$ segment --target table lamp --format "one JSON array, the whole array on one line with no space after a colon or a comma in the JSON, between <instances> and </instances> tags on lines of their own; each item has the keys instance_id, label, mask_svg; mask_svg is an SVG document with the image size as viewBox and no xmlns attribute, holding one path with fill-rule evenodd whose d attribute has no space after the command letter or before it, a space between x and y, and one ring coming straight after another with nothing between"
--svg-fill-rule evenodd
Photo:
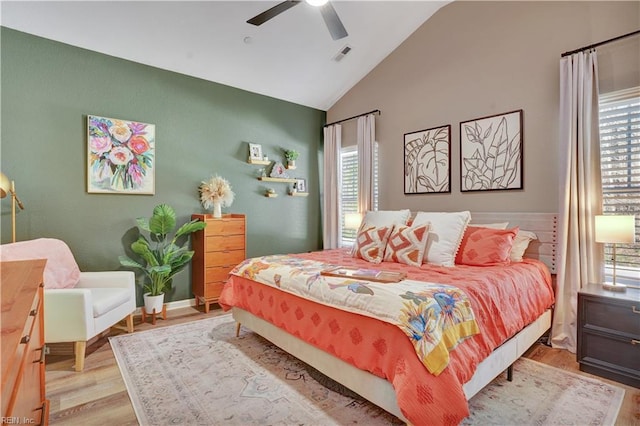
<instances>
[{"instance_id":1,"label":"table lamp","mask_svg":"<svg viewBox=\"0 0 640 426\"><path fill-rule=\"evenodd\" d=\"M603 288L612 291L626 291L626 285L616 283L616 244L621 243L635 243L635 216L609 215L595 215L595 241L601 243L613 243L613 278L612 283L602 283Z\"/></svg>"},{"instance_id":2,"label":"table lamp","mask_svg":"<svg viewBox=\"0 0 640 426\"><path fill-rule=\"evenodd\" d=\"M348 229L353 229L357 230L359 228L362 221L362 215L359 213L345 213L345 228Z\"/></svg>"},{"instance_id":3,"label":"table lamp","mask_svg":"<svg viewBox=\"0 0 640 426\"><path fill-rule=\"evenodd\" d=\"M15 182L7 177L4 173L0 172L0 198L4 198L8 195L12 196L11 197L12 203L12 211L11 215L12 223L12 242L16 242L16 229L15 225L16 219L16 203L22 211L24 210L24 206L17 196L15 189Z\"/></svg>"}]
</instances>

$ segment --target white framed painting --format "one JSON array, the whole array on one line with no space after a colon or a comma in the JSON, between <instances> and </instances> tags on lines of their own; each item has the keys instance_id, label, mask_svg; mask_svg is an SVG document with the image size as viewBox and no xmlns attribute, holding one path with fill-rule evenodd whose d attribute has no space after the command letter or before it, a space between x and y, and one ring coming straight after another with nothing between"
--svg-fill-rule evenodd
<instances>
[{"instance_id":1,"label":"white framed painting","mask_svg":"<svg viewBox=\"0 0 640 426\"><path fill-rule=\"evenodd\" d=\"M155 125L127 120L88 115L87 172L87 192L92 193L133 194L154 194L155 184Z\"/></svg>"}]
</instances>

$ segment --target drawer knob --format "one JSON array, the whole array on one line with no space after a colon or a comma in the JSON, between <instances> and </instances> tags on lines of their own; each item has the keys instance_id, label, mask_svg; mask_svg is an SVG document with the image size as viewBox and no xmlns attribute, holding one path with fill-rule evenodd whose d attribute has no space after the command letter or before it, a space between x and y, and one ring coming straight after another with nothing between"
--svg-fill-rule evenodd
<instances>
[{"instance_id":1,"label":"drawer knob","mask_svg":"<svg viewBox=\"0 0 640 426\"><path fill-rule=\"evenodd\" d=\"M638 340L632 339L631 342L632 345L640 345L640 340Z\"/></svg>"},{"instance_id":2,"label":"drawer knob","mask_svg":"<svg viewBox=\"0 0 640 426\"><path fill-rule=\"evenodd\" d=\"M632 312L636 314L640 314L640 310L637 310L635 305L633 306L632 307Z\"/></svg>"}]
</instances>

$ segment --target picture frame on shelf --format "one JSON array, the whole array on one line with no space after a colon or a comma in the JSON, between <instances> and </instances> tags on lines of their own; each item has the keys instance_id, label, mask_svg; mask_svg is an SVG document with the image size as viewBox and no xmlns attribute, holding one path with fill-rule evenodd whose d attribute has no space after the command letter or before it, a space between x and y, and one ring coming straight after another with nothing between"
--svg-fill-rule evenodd
<instances>
[{"instance_id":1,"label":"picture frame on shelf","mask_svg":"<svg viewBox=\"0 0 640 426\"><path fill-rule=\"evenodd\" d=\"M289 178L289 176L286 171L286 169L282 163L283 162L275 162L272 168L270 175L271 178Z\"/></svg>"},{"instance_id":2,"label":"picture frame on shelf","mask_svg":"<svg viewBox=\"0 0 640 426\"><path fill-rule=\"evenodd\" d=\"M451 130L451 124L404 134L404 191L406 195L412 194L451 193L451 144L450 140Z\"/></svg>"},{"instance_id":3,"label":"picture frame on shelf","mask_svg":"<svg viewBox=\"0 0 640 426\"><path fill-rule=\"evenodd\" d=\"M302 193L306 193L307 191L306 180L304 179L297 179L295 183L294 184L294 188L296 192Z\"/></svg>"},{"instance_id":4,"label":"picture frame on shelf","mask_svg":"<svg viewBox=\"0 0 640 426\"><path fill-rule=\"evenodd\" d=\"M250 160L263 161L264 157L263 156L262 148L261 144L249 143L249 158Z\"/></svg>"},{"instance_id":5,"label":"picture frame on shelf","mask_svg":"<svg viewBox=\"0 0 640 426\"><path fill-rule=\"evenodd\" d=\"M466 121L460 123L460 162L461 192L500 190L523 189L523 109L508 112Z\"/></svg>"}]
</instances>

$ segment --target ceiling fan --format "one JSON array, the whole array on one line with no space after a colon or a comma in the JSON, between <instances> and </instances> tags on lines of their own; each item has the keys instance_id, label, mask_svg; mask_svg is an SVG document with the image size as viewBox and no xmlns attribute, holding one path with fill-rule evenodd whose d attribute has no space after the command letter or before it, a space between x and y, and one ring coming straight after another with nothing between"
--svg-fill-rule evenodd
<instances>
[{"instance_id":1,"label":"ceiling fan","mask_svg":"<svg viewBox=\"0 0 640 426\"><path fill-rule=\"evenodd\" d=\"M337 40L345 37L349 35L332 5L328 0L304 0L308 3L319 8L326 25L333 39L333 40ZM257 26L261 25L271 19L302 2L302 0L290 0L282 2L246 21L248 23Z\"/></svg>"}]
</instances>

